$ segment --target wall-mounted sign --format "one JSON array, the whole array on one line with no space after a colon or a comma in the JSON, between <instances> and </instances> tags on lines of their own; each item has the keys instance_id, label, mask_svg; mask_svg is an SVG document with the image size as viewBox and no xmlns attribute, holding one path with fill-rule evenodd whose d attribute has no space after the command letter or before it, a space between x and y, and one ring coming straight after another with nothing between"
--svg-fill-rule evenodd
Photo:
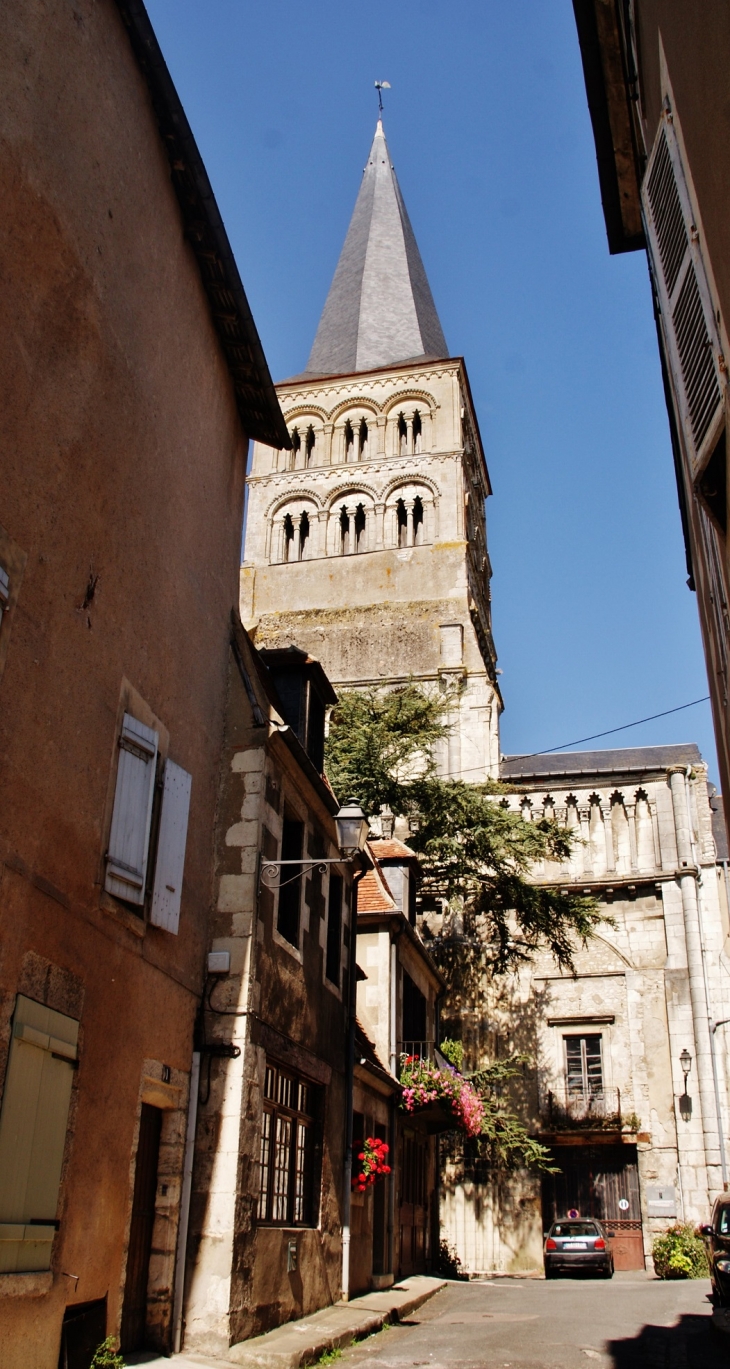
<instances>
[{"instance_id":1,"label":"wall-mounted sign","mask_svg":"<svg viewBox=\"0 0 730 1369\"><path fill-rule=\"evenodd\" d=\"M676 1201L676 1193L674 1185L662 1185L660 1186L647 1186L646 1190L647 1212L648 1217L659 1217L676 1218L677 1214Z\"/></svg>"}]
</instances>

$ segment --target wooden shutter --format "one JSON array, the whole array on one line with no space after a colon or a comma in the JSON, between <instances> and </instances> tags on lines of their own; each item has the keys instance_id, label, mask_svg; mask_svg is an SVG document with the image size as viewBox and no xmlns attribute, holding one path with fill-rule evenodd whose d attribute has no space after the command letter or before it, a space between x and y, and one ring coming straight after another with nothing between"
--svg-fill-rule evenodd
<instances>
[{"instance_id":1,"label":"wooden shutter","mask_svg":"<svg viewBox=\"0 0 730 1369\"><path fill-rule=\"evenodd\" d=\"M77 1054L78 1022L18 994L0 1117L0 1272L49 1270L74 1066Z\"/></svg>"},{"instance_id":2,"label":"wooden shutter","mask_svg":"<svg viewBox=\"0 0 730 1369\"><path fill-rule=\"evenodd\" d=\"M146 874L158 741L158 733L125 713L119 744L119 761L105 877L105 889L117 897L139 905L144 903Z\"/></svg>"},{"instance_id":3,"label":"wooden shutter","mask_svg":"<svg viewBox=\"0 0 730 1369\"><path fill-rule=\"evenodd\" d=\"M692 465L692 475L695 479L710 451L724 399L725 370L708 279L701 252L698 232L671 111L666 103L643 183L642 196L647 240L659 296L662 323L679 414Z\"/></svg>"},{"instance_id":4,"label":"wooden shutter","mask_svg":"<svg viewBox=\"0 0 730 1369\"><path fill-rule=\"evenodd\" d=\"M165 766L159 834L150 920L152 924L162 927L175 935L178 931L181 894L185 856L192 775L168 759Z\"/></svg>"}]
</instances>

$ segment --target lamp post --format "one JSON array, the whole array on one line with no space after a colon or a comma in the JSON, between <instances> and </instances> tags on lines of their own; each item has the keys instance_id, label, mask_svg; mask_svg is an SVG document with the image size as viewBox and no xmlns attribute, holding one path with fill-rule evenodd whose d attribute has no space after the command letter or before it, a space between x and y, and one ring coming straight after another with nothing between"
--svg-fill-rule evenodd
<instances>
[{"instance_id":1,"label":"lamp post","mask_svg":"<svg viewBox=\"0 0 730 1369\"><path fill-rule=\"evenodd\" d=\"M271 889L279 889L299 878L306 871L315 869L324 874L328 865L352 864L365 849L369 828L368 820L356 800L350 799L340 808L335 816L340 854L336 857L324 857L307 860L299 858L272 860L266 859L262 861L260 869L260 884ZM284 867L296 867L290 878L282 879L281 873Z\"/></svg>"},{"instance_id":2,"label":"lamp post","mask_svg":"<svg viewBox=\"0 0 730 1369\"><path fill-rule=\"evenodd\" d=\"M681 1053L679 1059L683 1074L683 1093L679 1099L679 1105L680 1115L683 1121L687 1123L691 1120L692 1114L692 1100L687 1091L687 1082L692 1066L692 1056L685 1047Z\"/></svg>"}]
</instances>

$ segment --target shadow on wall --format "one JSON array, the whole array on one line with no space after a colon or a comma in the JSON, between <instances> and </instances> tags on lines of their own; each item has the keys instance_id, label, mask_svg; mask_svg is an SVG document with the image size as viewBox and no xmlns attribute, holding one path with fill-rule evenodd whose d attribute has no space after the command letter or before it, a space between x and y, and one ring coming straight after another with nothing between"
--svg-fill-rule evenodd
<instances>
[{"instance_id":1,"label":"shadow on wall","mask_svg":"<svg viewBox=\"0 0 730 1369\"><path fill-rule=\"evenodd\" d=\"M683 1314L677 1324L671 1327L647 1325L634 1337L609 1342L607 1347L613 1369L647 1369L651 1366L659 1367L681 1365L691 1369L726 1369L730 1358L730 1338L713 1328L710 1307L705 1315Z\"/></svg>"}]
</instances>

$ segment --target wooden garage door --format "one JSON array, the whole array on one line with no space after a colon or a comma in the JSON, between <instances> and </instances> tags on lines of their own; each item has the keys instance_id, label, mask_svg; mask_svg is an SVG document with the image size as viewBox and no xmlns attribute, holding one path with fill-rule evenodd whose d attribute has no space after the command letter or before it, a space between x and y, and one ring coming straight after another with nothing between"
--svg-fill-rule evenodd
<instances>
[{"instance_id":1,"label":"wooden garage door","mask_svg":"<svg viewBox=\"0 0 730 1369\"><path fill-rule=\"evenodd\" d=\"M543 1216L546 1230L550 1223L575 1211L582 1217L594 1217L601 1221L609 1235L616 1270L644 1269L644 1256L636 1147L627 1146L556 1146L551 1149L561 1173L545 1176L543 1183Z\"/></svg>"}]
</instances>

